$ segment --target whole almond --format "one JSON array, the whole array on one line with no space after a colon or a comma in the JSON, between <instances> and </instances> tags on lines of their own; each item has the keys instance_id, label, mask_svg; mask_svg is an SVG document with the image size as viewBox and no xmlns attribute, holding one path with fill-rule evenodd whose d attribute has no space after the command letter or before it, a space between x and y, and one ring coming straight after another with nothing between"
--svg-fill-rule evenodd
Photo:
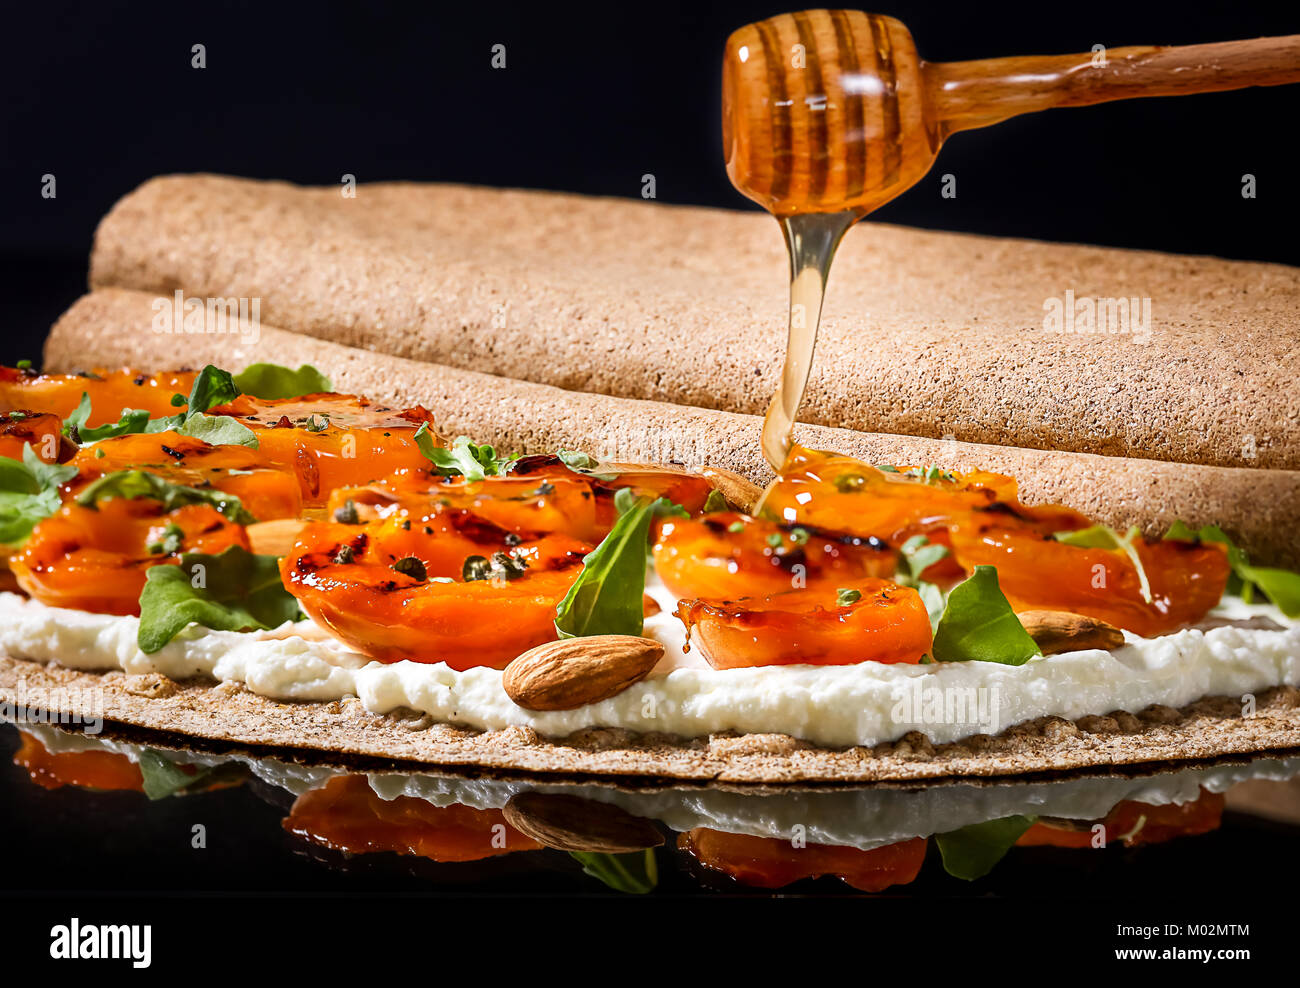
<instances>
[{"instance_id":1,"label":"whole almond","mask_svg":"<svg viewBox=\"0 0 1300 988\"><path fill-rule=\"evenodd\" d=\"M503 809L505 820L512 827L545 847L565 851L605 853L627 853L663 845L663 835L649 820L632 815L618 806L569 795L532 792L514 794Z\"/></svg>"},{"instance_id":2,"label":"whole almond","mask_svg":"<svg viewBox=\"0 0 1300 988\"><path fill-rule=\"evenodd\" d=\"M1048 655L1092 649L1112 650L1124 645L1124 635L1118 628L1098 619L1070 612L1040 610L1021 612L1017 617L1044 654Z\"/></svg>"},{"instance_id":3,"label":"whole almond","mask_svg":"<svg viewBox=\"0 0 1300 988\"><path fill-rule=\"evenodd\" d=\"M663 645L652 639L633 636L603 635L563 639L543 644L521 654L506 667L502 682L506 693L518 706L537 711L570 710L614 696L644 678L664 654Z\"/></svg>"}]
</instances>

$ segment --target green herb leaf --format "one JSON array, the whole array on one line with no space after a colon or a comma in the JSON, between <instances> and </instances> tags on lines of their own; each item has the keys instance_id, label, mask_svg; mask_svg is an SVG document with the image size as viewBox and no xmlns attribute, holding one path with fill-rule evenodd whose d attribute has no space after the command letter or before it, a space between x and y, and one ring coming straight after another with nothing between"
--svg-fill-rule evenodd
<instances>
[{"instance_id":1,"label":"green herb leaf","mask_svg":"<svg viewBox=\"0 0 1300 988\"><path fill-rule=\"evenodd\" d=\"M1153 602L1149 581L1136 547L1137 541L1141 538L1140 531L1137 526L1133 526L1122 536L1114 529L1105 525L1098 524L1082 530L1068 531L1054 533L1053 538L1064 544L1087 548L1097 548L1123 551L1127 555L1135 569L1143 598L1149 604Z\"/></svg>"},{"instance_id":2,"label":"green herb leaf","mask_svg":"<svg viewBox=\"0 0 1300 988\"><path fill-rule=\"evenodd\" d=\"M329 379L312 365L304 364L295 370L282 365L258 362L250 365L232 377L233 384L239 391L262 399L273 400L293 398L311 394L332 392L332 385Z\"/></svg>"},{"instance_id":3,"label":"green herb leaf","mask_svg":"<svg viewBox=\"0 0 1300 988\"><path fill-rule=\"evenodd\" d=\"M1222 529L1213 525L1204 526L1197 532L1181 521L1177 519L1164 536L1166 540L1211 542L1225 544L1232 573L1226 588L1227 594L1241 597L1248 604L1258 589L1289 618L1300 617L1300 574L1282 569L1250 565L1247 553L1235 545Z\"/></svg>"},{"instance_id":4,"label":"green herb leaf","mask_svg":"<svg viewBox=\"0 0 1300 988\"><path fill-rule=\"evenodd\" d=\"M1240 573L1247 586L1253 585L1261 591L1289 618L1300 617L1300 574L1276 568L1269 568L1246 565L1241 568Z\"/></svg>"},{"instance_id":5,"label":"green herb leaf","mask_svg":"<svg viewBox=\"0 0 1300 988\"><path fill-rule=\"evenodd\" d=\"M202 413L194 413L186 416L184 421L176 431L181 435L192 437L213 445L237 445L258 449L260 444L253 430L235 418L223 415L213 416Z\"/></svg>"},{"instance_id":6,"label":"green herb leaf","mask_svg":"<svg viewBox=\"0 0 1300 988\"><path fill-rule=\"evenodd\" d=\"M643 602L649 530L653 517L681 508L665 499L636 498L621 515L600 545L585 557L582 571L557 608L556 628L561 638L592 636L605 634L640 635L643 630ZM616 496L616 505L624 491L620 490Z\"/></svg>"},{"instance_id":7,"label":"green herb leaf","mask_svg":"<svg viewBox=\"0 0 1300 988\"><path fill-rule=\"evenodd\" d=\"M178 552L182 547L184 534L182 529L174 523L169 523L164 529L161 539L146 546L147 551L151 554L169 555Z\"/></svg>"},{"instance_id":8,"label":"green herb leaf","mask_svg":"<svg viewBox=\"0 0 1300 988\"><path fill-rule=\"evenodd\" d=\"M193 488L171 483L155 475L139 470L129 470L107 474L86 487L76 498L76 503L85 507L95 508L100 500L113 497L133 499L146 498L161 502L167 512L191 504L209 504L231 521L240 524L251 524L257 520L244 508L238 497L210 488Z\"/></svg>"},{"instance_id":9,"label":"green herb leaf","mask_svg":"<svg viewBox=\"0 0 1300 988\"><path fill-rule=\"evenodd\" d=\"M934 637L932 655L938 661L983 661L1018 666L1042 652L1020 622L999 586L995 567L977 566L972 576L951 591Z\"/></svg>"},{"instance_id":10,"label":"green herb leaf","mask_svg":"<svg viewBox=\"0 0 1300 988\"><path fill-rule=\"evenodd\" d=\"M945 871L958 878L970 881L987 875L1037 819L1031 816L1012 816L968 826L956 831L936 836L935 840L941 854Z\"/></svg>"},{"instance_id":11,"label":"green herb leaf","mask_svg":"<svg viewBox=\"0 0 1300 988\"><path fill-rule=\"evenodd\" d=\"M140 650L149 655L163 648L192 622L216 630L238 631L271 628L299 618L298 601L282 586L277 557L252 553L233 545L218 555L185 553L178 565L161 565L150 568L140 599L140 619L137 640Z\"/></svg>"},{"instance_id":12,"label":"green herb leaf","mask_svg":"<svg viewBox=\"0 0 1300 988\"><path fill-rule=\"evenodd\" d=\"M193 384L187 404L186 417L206 412L213 407L226 404L238 397L241 393L230 373L210 364L200 371Z\"/></svg>"},{"instance_id":13,"label":"green herb leaf","mask_svg":"<svg viewBox=\"0 0 1300 988\"><path fill-rule=\"evenodd\" d=\"M706 513L727 511L730 507L724 495L716 489L711 489L706 499L703 510Z\"/></svg>"},{"instance_id":14,"label":"green herb leaf","mask_svg":"<svg viewBox=\"0 0 1300 988\"><path fill-rule=\"evenodd\" d=\"M617 854L594 852L569 852L572 858L582 864L584 873L599 880L611 889L631 894L647 894L657 886L657 863L653 850L648 849L642 852Z\"/></svg>"},{"instance_id":15,"label":"green herb leaf","mask_svg":"<svg viewBox=\"0 0 1300 988\"><path fill-rule=\"evenodd\" d=\"M451 447L440 447L436 445L426 423L421 425L413 438L420 451L434 466L441 476L462 475L468 482L481 481L487 476L496 476L505 472L504 468L515 457L499 457L492 445L476 445L468 437L460 436L455 439Z\"/></svg>"},{"instance_id":16,"label":"green herb leaf","mask_svg":"<svg viewBox=\"0 0 1300 988\"><path fill-rule=\"evenodd\" d=\"M95 442L105 439L123 435L144 432L149 420L148 410L124 409L118 421L90 428L86 424L92 411L92 405L89 393L83 392L78 406L64 422L63 433L81 443Z\"/></svg>"},{"instance_id":17,"label":"green herb leaf","mask_svg":"<svg viewBox=\"0 0 1300 988\"><path fill-rule=\"evenodd\" d=\"M925 535L916 535L906 541L899 549L908 571L897 581L914 587L920 583L924 570L949 555L949 548L941 544L930 543Z\"/></svg>"},{"instance_id":18,"label":"green herb leaf","mask_svg":"<svg viewBox=\"0 0 1300 988\"><path fill-rule=\"evenodd\" d=\"M926 568L946 557L949 553L948 547L938 544L931 544L925 535L917 535L907 540L900 548L902 566L895 576L895 581L901 585L915 588L920 595L930 617L932 628L936 630L946 605L944 594L937 585L921 578Z\"/></svg>"},{"instance_id":19,"label":"green herb leaf","mask_svg":"<svg viewBox=\"0 0 1300 988\"><path fill-rule=\"evenodd\" d=\"M22 461L8 457L0 457L0 545L15 548L26 540L37 523L53 514L60 507L59 486L77 474L77 468L71 465L55 465L44 463L28 443L23 446Z\"/></svg>"},{"instance_id":20,"label":"green herb leaf","mask_svg":"<svg viewBox=\"0 0 1300 988\"><path fill-rule=\"evenodd\" d=\"M862 599L860 590L849 588L839 588L836 592L836 603L838 607L848 607Z\"/></svg>"},{"instance_id":21,"label":"green herb leaf","mask_svg":"<svg viewBox=\"0 0 1300 988\"><path fill-rule=\"evenodd\" d=\"M175 795L207 779L212 772L210 768L200 770L192 774L187 772L179 765L167 759L157 752L147 748L141 750L138 763L141 773L145 795L151 800L158 800Z\"/></svg>"},{"instance_id":22,"label":"green herb leaf","mask_svg":"<svg viewBox=\"0 0 1300 988\"><path fill-rule=\"evenodd\" d=\"M556 455L566 467L575 472L581 473L591 477L591 479L604 482L611 482L619 478L618 472L603 472L599 469L601 465L598 460L583 452L566 450L558 450Z\"/></svg>"}]
</instances>

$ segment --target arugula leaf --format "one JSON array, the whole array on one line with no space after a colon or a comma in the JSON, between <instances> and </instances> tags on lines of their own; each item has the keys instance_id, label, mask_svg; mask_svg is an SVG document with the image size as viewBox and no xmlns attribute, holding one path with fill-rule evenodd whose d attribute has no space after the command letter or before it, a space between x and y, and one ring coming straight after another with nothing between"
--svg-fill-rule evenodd
<instances>
[{"instance_id":1,"label":"arugula leaf","mask_svg":"<svg viewBox=\"0 0 1300 988\"><path fill-rule=\"evenodd\" d=\"M569 852L571 857L582 864L584 873L598 879L611 889L631 894L647 894L658 885L657 863L653 850L648 849L643 852L616 854L596 852Z\"/></svg>"},{"instance_id":2,"label":"arugula leaf","mask_svg":"<svg viewBox=\"0 0 1300 988\"><path fill-rule=\"evenodd\" d=\"M112 497L132 499L147 498L161 502L167 512L191 504L209 504L233 522L246 525L257 521L244 507L238 497L210 488L193 488L171 483L158 476L139 470L128 470L107 474L86 487L76 498L76 504L94 509L100 500Z\"/></svg>"},{"instance_id":3,"label":"arugula leaf","mask_svg":"<svg viewBox=\"0 0 1300 988\"><path fill-rule=\"evenodd\" d=\"M987 875L1038 818L1030 816L1011 816L968 826L956 831L936 836L935 840L942 857L944 869L952 876L970 881Z\"/></svg>"},{"instance_id":4,"label":"arugula leaf","mask_svg":"<svg viewBox=\"0 0 1300 988\"><path fill-rule=\"evenodd\" d=\"M1246 565L1240 570L1245 586L1254 586L1264 593L1288 618L1300 617L1300 574L1277 568L1269 568Z\"/></svg>"},{"instance_id":5,"label":"arugula leaf","mask_svg":"<svg viewBox=\"0 0 1300 988\"><path fill-rule=\"evenodd\" d=\"M272 628L297 619L300 613L296 599L283 587L277 557L251 553L238 546L231 546L218 555L185 553L178 565L159 565L148 569L145 587L140 594L140 619L137 637L138 647L147 654L158 652L192 622L217 630L237 631Z\"/></svg>"},{"instance_id":6,"label":"arugula leaf","mask_svg":"<svg viewBox=\"0 0 1300 988\"><path fill-rule=\"evenodd\" d=\"M170 522L164 529L161 538L154 542L147 544L146 551L154 555L170 555L178 552L183 547L184 532L179 526Z\"/></svg>"},{"instance_id":7,"label":"arugula leaf","mask_svg":"<svg viewBox=\"0 0 1300 988\"><path fill-rule=\"evenodd\" d=\"M89 394L83 391L78 406L65 421L62 432L79 443L94 442L123 435L143 432L149 420L148 410L136 409L123 409L119 421L89 428L86 424L92 411L92 404Z\"/></svg>"},{"instance_id":8,"label":"arugula leaf","mask_svg":"<svg viewBox=\"0 0 1300 988\"><path fill-rule=\"evenodd\" d=\"M225 404L237 398L241 393L230 373L210 364L204 367L195 378L187 404L186 417L206 412L213 407Z\"/></svg>"},{"instance_id":9,"label":"arugula leaf","mask_svg":"<svg viewBox=\"0 0 1300 988\"><path fill-rule=\"evenodd\" d=\"M905 585L915 586L921 581L924 570L949 555L949 548L941 544L931 544L925 535L917 535L908 539L900 548L900 552L908 568L905 578L913 581Z\"/></svg>"},{"instance_id":10,"label":"arugula leaf","mask_svg":"<svg viewBox=\"0 0 1300 988\"><path fill-rule=\"evenodd\" d=\"M258 398L270 400L294 398L309 394L332 392L332 385L329 379L311 364L303 364L296 370L278 364L259 362L250 365L233 377L233 384L241 392Z\"/></svg>"},{"instance_id":11,"label":"arugula leaf","mask_svg":"<svg viewBox=\"0 0 1300 988\"><path fill-rule=\"evenodd\" d=\"M145 794L150 800L155 801L175 795L204 780L214 771L210 768L201 769L193 774L185 772L181 766L167 759L153 749L141 749L138 761Z\"/></svg>"},{"instance_id":12,"label":"arugula leaf","mask_svg":"<svg viewBox=\"0 0 1300 988\"><path fill-rule=\"evenodd\" d=\"M1176 520L1164 536L1165 540L1211 542L1225 544L1232 573L1225 591L1227 595L1240 596L1245 603L1252 603L1256 589L1260 591L1289 618L1300 617L1300 573L1274 568L1253 566L1246 552L1234 544L1228 535L1216 525L1206 525L1196 532L1180 520Z\"/></svg>"},{"instance_id":13,"label":"arugula leaf","mask_svg":"<svg viewBox=\"0 0 1300 988\"><path fill-rule=\"evenodd\" d=\"M235 418L228 416L214 416L203 413L194 413L186 416L184 421L176 430L179 434L195 438L213 445L240 445L255 449L259 448L260 444L253 430Z\"/></svg>"},{"instance_id":14,"label":"arugula leaf","mask_svg":"<svg viewBox=\"0 0 1300 988\"><path fill-rule=\"evenodd\" d=\"M904 567L895 574L895 581L901 585L915 588L920 595L930 617L932 629L936 629L946 605L943 592L937 585L922 578L925 569L949 555L949 548L941 544L931 544L925 535L918 535L910 538L899 548Z\"/></svg>"},{"instance_id":15,"label":"arugula leaf","mask_svg":"<svg viewBox=\"0 0 1300 988\"><path fill-rule=\"evenodd\" d=\"M932 654L936 661L984 661L1017 666L1040 654L1040 649L1020 622L999 586L995 566L977 566L970 578L952 589L935 633Z\"/></svg>"},{"instance_id":16,"label":"arugula leaf","mask_svg":"<svg viewBox=\"0 0 1300 988\"><path fill-rule=\"evenodd\" d=\"M643 632L643 606L648 538L651 522L656 515L681 511L680 507L665 499L638 498L627 488L616 493L615 503L622 512L606 537L583 561L583 569L557 608L555 627L561 638L581 637L606 634L639 635Z\"/></svg>"},{"instance_id":17,"label":"arugula leaf","mask_svg":"<svg viewBox=\"0 0 1300 988\"><path fill-rule=\"evenodd\" d=\"M727 501L726 497L718 489L711 489L707 497L703 509L703 513L721 512L730 510L730 506Z\"/></svg>"},{"instance_id":18,"label":"arugula leaf","mask_svg":"<svg viewBox=\"0 0 1300 988\"><path fill-rule=\"evenodd\" d=\"M1149 581L1136 547L1141 532L1137 526L1133 526L1122 536L1114 529L1101 523L1081 530L1057 532L1052 535L1055 540L1064 544L1087 548L1099 548L1123 551L1129 558L1137 574L1143 599L1149 604L1153 602Z\"/></svg>"},{"instance_id":19,"label":"arugula leaf","mask_svg":"<svg viewBox=\"0 0 1300 988\"><path fill-rule=\"evenodd\" d=\"M481 481L487 476L496 476L505 472L506 465L516 457L499 457L492 445L476 445L467 436L457 436L451 447L441 447L436 444L426 422L420 426L413 438L420 451L434 466L441 476L462 475L468 482Z\"/></svg>"},{"instance_id":20,"label":"arugula leaf","mask_svg":"<svg viewBox=\"0 0 1300 988\"><path fill-rule=\"evenodd\" d=\"M617 472L599 472L600 462L588 454L580 451L558 450L555 454L568 469L586 475L597 481L608 482L618 479L619 475Z\"/></svg>"},{"instance_id":21,"label":"arugula leaf","mask_svg":"<svg viewBox=\"0 0 1300 988\"><path fill-rule=\"evenodd\" d=\"M24 444L21 461L8 457L0 457L0 545L13 548L23 543L37 523L53 514L60 507L59 486L77 474L76 466L49 464L41 460L29 444Z\"/></svg>"}]
</instances>

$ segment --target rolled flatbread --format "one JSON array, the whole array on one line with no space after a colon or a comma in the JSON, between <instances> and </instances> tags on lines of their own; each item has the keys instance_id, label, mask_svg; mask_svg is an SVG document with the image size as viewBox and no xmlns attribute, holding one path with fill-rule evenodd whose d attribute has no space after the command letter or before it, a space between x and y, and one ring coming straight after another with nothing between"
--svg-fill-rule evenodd
<instances>
[{"instance_id":1,"label":"rolled flatbread","mask_svg":"<svg viewBox=\"0 0 1300 988\"><path fill-rule=\"evenodd\" d=\"M236 324L231 332L174 336L155 332L155 312L172 304L171 297L121 289L103 289L81 297L55 325L45 347L46 369L63 370L126 365L144 370L210 362L234 370L256 361L314 364L330 377L335 388L398 405L422 404L432 411L441 430L522 453L580 449L615 461L672 463L730 469L762 485L772 476L759 451L761 418L715 410L585 393L385 355L262 325ZM1027 503L1063 502L1120 529L1136 523L1155 536L1179 518L1194 526L1213 523L1223 526L1259 562L1296 567L1300 560L1300 471L1217 467L956 442L799 425L795 439L810 447L845 452L875 464L934 465L953 470L986 469L1016 476Z\"/></svg>"},{"instance_id":2,"label":"rolled flatbread","mask_svg":"<svg viewBox=\"0 0 1300 988\"><path fill-rule=\"evenodd\" d=\"M779 378L786 330L786 261L777 225L766 215L554 194L404 183L360 185L351 199L340 190L199 175L154 178L121 200L99 226L92 261L92 284L207 297L260 298L267 323L348 346L568 389L755 415L762 412ZM813 375L801 416L810 423L859 431L1243 468L1300 469L1300 348L1300 269L1278 265L921 231L866 221L850 232L834 265Z\"/></svg>"}]
</instances>

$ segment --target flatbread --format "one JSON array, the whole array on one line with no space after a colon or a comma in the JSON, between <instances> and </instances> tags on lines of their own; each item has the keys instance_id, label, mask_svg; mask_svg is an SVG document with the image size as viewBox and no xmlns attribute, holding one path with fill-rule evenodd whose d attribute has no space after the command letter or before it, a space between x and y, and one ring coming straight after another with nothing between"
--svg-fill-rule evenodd
<instances>
[{"instance_id":1,"label":"flatbread","mask_svg":"<svg viewBox=\"0 0 1300 988\"><path fill-rule=\"evenodd\" d=\"M732 470L762 485L772 476L759 451L760 418L727 412L583 393L373 353L260 324L255 341L244 345L239 334L167 336L151 331L156 295L110 288L83 297L55 325L45 347L46 369L67 371L98 366L129 366L143 370L166 369L183 360L195 366L210 362L235 370L255 361L315 364L330 376L335 387L397 405L424 404L447 435L465 434L503 449L526 453L578 448L615 461L711 466ZM1300 567L1300 471L1214 467L935 440L800 425L795 437L807 446L849 453L871 463L936 465L955 470L982 468L1013 475L1026 503L1061 502L1120 529L1136 523L1149 535L1160 536L1178 518L1192 525L1219 524L1260 563Z\"/></svg>"},{"instance_id":2,"label":"flatbread","mask_svg":"<svg viewBox=\"0 0 1300 988\"><path fill-rule=\"evenodd\" d=\"M1119 712L1072 721L1051 717L1024 723L993 737L981 735L937 747L916 731L893 743L839 750L819 748L783 735L720 735L690 740L607 729L587 730L565 739L545 739L525 727L479 733L436 722L415 713L378 715L367 712L356 699L326 703L285 703L266 699L234 684L176 683L158 674L92 673L0 656L0 702L46 695L45 708L73 714L79 710L67 691L102 690L105 718L122 724L240 745L384 758L437 768L465 767L569 776L592 775L756 784L839 783L1037 775L1093 768L1194 761L1234 755L1300 751L1300 689L1282 686L1258 695L1254 715L1243 716L1241 697L1208 698L1179 711L1157 706L1135 714Z\"/></svg>"},{"instance_id":3,"label":"flatbread","mask_svg":"<svg viewBox=\"0 0 1300 988\"><path fill-rule=\"evenodd\" d=\"M201 175L154 178L121 200L97 229L91 284L206 297L259 297L267 323L351 346L575 390L753 414L762 412L779 379L785 335L787 263L778 226L767 215L558 194L402 183L360 185L349 199L340 190ZM835 263L803 417L811 423L871 432L1248 468L1300 468L1300 269L1280 265L914 230L868 221L850 231ZM1076 299L1150 300L1150 338L1127 333L1049 333L1043 326L1050 299L1065 305L1067 291Z\"/></svg>"}]
</instances>

